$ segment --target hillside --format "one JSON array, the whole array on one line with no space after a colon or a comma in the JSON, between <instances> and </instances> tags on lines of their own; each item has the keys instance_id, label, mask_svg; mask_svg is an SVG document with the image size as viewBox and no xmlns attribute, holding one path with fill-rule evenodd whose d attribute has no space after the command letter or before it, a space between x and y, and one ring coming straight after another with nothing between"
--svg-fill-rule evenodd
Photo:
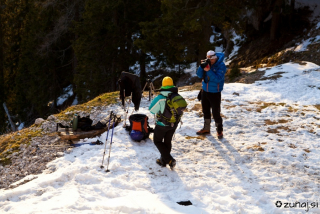
<instances>
[{"instance_id":1,"label":"hillside","mask_svg":"<svg viewBox=\"0 0 320 214\"><path fill-rule=\"evenodd\" d=\"M104 145L85 145L72 149L44 165L44 170L38 174L32 173L10 186L6 182L13 167L20 164L17 159L11 159L12 163L1 169L0 211L8 213L165 213L267 213L317 211L316 203L320 193L318 157L320 152L320 102L320 66L309 62L304 63L288 63L272 67L262 68L256 72L264 72L262 79L251 84L227 83L222 94L222 111L224 122L224 139L220 141L216 137L212 127L212 134L205 137L199 137L194 133L202 127L203 122L200 104L196 98L198 93L197 86L187 86L179 88L180 92L188 101L188 109L183 118L183 125L177 129L173 142L172 154L177 159L177 168L173 171L160 167L154 162L159 155L152 141L153 135L148 139L139 143L131 140L128 134L122 127L122 123L115 128L110 161L110 174L100 169ZM68 109L54 118L60 118L52 121L53 117L31 128L35 130L46 127L53 127L56 121L68 121L75 110L89 114L95 121L100 120L113 111L123 116L125 112L114 99L115 94L103 95L90 103ZM16 152L22 153L37 144L51 144L46 140L39 140L55 135L54 128L43 131L40 138L29 137L32 142L27 146L20 146ZM148 115L150 126L154 126L153 116L148 111L149 101L144 98L141 103L139 112ZM105 143L107 132L102 135L79 141L78 143L101 141ZM192 206L181 206L176 202L191 200ZM29 161L45 153L37 152L29 155ZM285 203L294 203L298 201L297 205L289 209L284 207ZM68 119L61 116L69 115Z\"/></svg>"},{"instance_id":2,"label":"hillside","mask_svg":"<svg viewBox=\"0 0 320 214\"><path fill-rule=\"evenodd\" d=\"M320 55L319 51L320 39L320 23L319 23L307 31L305 30L302 34L287 38L287 40L280 40L276 42L271 42L267 37L263 37L254 41L244 45L239 49L238 54L233 60L231 66L236 64L240 67L254 66L256 68L281 64L288 62L297 61L307 61L315 63L320 65Z\"/></svg>"},{"instance_id":3,"label":"hillside","mask_svg":"<svg viewBox=\"0 0 320 214\"><path fill-rule=\"evenodd\" d=\"M57 123L61 123L64 125L70 125L73 116L76 112L82 117L90 115L94 124L106 117L101 112L110 105L117 102L118 92L113 92L111 93L103 94L88 102L80 105L72 106L63 111L58 114L49 116L46 120L41 118L37 119L35 124L28 128L25 128L19 131L0 136L0 188L8 188L10 184L27 176L40 173L47 168L46 164L49 162L62 155L64 151L68 148L68 142L61 140L56 131Z\"/></svg>"}]
</instances>

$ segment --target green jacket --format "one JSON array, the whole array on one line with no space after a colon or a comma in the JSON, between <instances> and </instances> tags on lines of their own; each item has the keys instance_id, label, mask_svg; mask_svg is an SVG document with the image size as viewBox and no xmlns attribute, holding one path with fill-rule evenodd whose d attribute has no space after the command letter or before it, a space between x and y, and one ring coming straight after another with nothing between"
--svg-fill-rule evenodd
<instances>
[{"instance_id":1,"label":"green jacket","mask_svg":"<svg viewBox=\"0 0 320 214\"><path fill-rule=\"evenodd\" d=\"M178 88L174 87L168 90L161 90L159 95L158 96L154 98L149 107L150 113L158 115L160 113L162 114L164 111L166 103L166 100L168 96L168 94L172 93L173 91L177 91L177 89ZM162 126L167 126L158 120L156 124Z\"/></svg>"}]
</instances>

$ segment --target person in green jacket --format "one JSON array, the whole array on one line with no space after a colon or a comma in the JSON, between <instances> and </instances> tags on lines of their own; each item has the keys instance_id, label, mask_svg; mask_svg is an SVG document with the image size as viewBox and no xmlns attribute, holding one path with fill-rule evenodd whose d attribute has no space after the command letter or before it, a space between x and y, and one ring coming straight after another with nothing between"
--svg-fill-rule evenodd
<instances>
[{"instance_id":1,"label":"person in green jacket","mask_svg":"<svg viewBox=\"0 0 320 214\"><path fill-rule=\"evenodd\" d=\"M149 109L152 114L156 114L157 119L156 124L154 131L154 138L153 136L154 143L158 149L161 155L161 157L155 161L157 164L165 168L168 163L172 170L176 164L176 160L171 156L172 140L173 136L178 125L179 121L177 121L173 124L168 122L161 117L161 115L167 113L164 111L169 111L166 107L165 109L167 96L171 93L177 93L178 91L177 87L174 86L172 78L167 76L162 81L162 86L160 90L160 94L154 98L149 107Z\"/></svg>"}]
</instances>

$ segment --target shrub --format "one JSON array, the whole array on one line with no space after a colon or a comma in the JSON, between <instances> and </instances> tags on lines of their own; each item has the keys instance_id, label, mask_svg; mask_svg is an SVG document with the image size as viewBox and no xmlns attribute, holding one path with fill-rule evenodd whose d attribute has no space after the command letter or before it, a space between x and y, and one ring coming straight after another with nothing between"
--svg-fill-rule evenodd
<instances>
[{"instance_id":1,"label":"shrub","mask_svg":"<svg viewBox=\"0 0 320 214\"><path fill-rule=\"evenodd\" d=\"M239 68L236 64L235 66L231 68L231 69L227 74L229 78L231 81L235 79L237 77L241 76L241 73Z\"/></svg>"}]
</instances>

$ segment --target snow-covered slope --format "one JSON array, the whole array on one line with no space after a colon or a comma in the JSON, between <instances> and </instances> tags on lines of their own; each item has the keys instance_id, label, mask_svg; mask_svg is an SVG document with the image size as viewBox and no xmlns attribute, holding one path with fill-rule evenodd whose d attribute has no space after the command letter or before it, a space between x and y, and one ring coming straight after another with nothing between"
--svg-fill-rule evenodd
<instances>
[{"instance_id":1,"label":"snow-covered slope","mask_svg":"<svg viewBox=\"0 0 320 214\"><path fill-rule=\"evenodd\" d=\"M172 154L177 160L176 170L172 171L168 168L161 168L154 161L160 156L152 141L153 135L148 139L139 143L132 141L121 124L115 128L108 174L100 168L105 145L84 145L76 148L70 153L49 163L46 171L35 179L14 189L0 190L0 213L275 213L320 212L319 198L320 184L319 166L320 158L320 113L315 105L320 103L320 67L312 63L300 64L287 63L276 67L266 69L266 80L250 85L237 83L226 84L222 96L222 111L224 122L224 140L218 140L215 135L213 121L211 135L204 137L197 136L195 132L202 127L203 119L199 110L200 104L196 98L199 91L180 91L181 95L187 98L189 104L188 110L183 117L183 125L177 129L173 142ZM150 126L154 126L154 118L148 111L149 101L143 98L139 112L149 115ZM117 105L112 105L105 114L108 115L111 110L116 111L118 115L124 115L123 110ZM105 142L107 133L78 143L92 142L98 139ZM177 202L191 200L192 206L184 206L177 204ZM109 148L110 134L104 163L106 169ZM286 203L291 203L291 208L285 208Z\"/></svg>"}]
</instances>

